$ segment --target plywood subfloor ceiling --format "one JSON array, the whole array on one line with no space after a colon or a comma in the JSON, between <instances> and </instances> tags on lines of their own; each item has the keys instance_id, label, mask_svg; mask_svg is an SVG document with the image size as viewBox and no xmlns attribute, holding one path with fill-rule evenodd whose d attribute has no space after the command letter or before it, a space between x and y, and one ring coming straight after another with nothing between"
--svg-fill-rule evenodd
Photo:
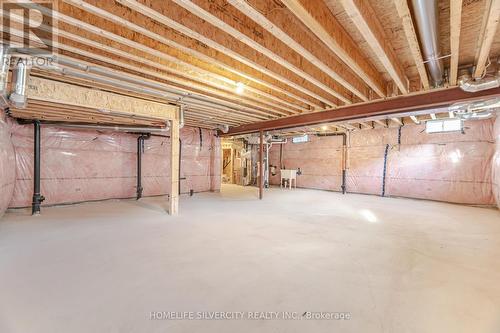
<instances>
[{"instance_id":1,"label":"plywood subfloor ceiling","mask_svg":"<svg viewBox=\"0 0 500 333\"><path fill-rule=\"evenodd\" d=\"M425 67L410 9L406 0L152 0L63 0L58 2L58 53L62 56L97 66L108 68L175 88L189 96L203 97L203 103L186 103L186 120L189 125L214 128L222 124L233 126L333 108L432 89ZM499 0L439 0L440 41L446 67L450 69L449 86L456 85L458 67L475 65L478 74L500 55L500 33L497 33ZM238 82L244 85L243 92L237 93ZM32 75L48 75L35 70Z\"/></svg>"}]
</instances>

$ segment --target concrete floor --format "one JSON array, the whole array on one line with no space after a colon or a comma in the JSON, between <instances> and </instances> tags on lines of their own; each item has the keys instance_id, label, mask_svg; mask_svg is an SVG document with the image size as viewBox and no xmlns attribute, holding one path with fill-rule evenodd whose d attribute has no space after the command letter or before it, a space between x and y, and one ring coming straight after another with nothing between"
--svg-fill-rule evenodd
<instances>
[{"instance_id":1,"label":"concrete floor","mask_svg":"<svg viewBox=\"0 0 500 333\"><path fill-rule=\"evenodd\" d=\"M43 209L42 216L30 217L25 209L9 212L0 223L0 333L65 332L371 332L454 332L500 333L500 212L496 210L405 199L398 199L307 190L281 191L277 188L266 191L264 201L257 201L255 189L224 185L222 194L208 193L182 198L179 217L170 217L164 213L164 198L148 198L137 202L132 200L92 203ZM150 320L151 311L256 311L297 312L301 317L304 312L349 312L351 320Z\"/></svg>"}]
</instances>

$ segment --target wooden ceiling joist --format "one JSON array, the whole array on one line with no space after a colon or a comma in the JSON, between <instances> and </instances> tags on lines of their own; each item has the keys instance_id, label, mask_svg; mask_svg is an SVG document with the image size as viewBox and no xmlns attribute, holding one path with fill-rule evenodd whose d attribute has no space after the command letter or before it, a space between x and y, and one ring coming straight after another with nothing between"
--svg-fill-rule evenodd
<instances>
[{"instance_id":1,"label":"wooden ceiling joist","mask_svg":"<svg viewBox=\"0 0 500 333\"><path fill-rule=\"evenodd\" d=\"M376 119L372 121L375 121L373 122L385 128L388 127L388 123L387 120L383 121L383 120Z\"/></svg>"},{"instance_id":2,"label":"wooden ceiling joist","mask_svg":"<svg viewBox=\"0 0 500 333\"><path fill-rule=\"evenodd\" d=\"M459 57L460 36L461 30L462 0L451 0L450 3L450 61L449 82L451 86L457 86L457 80Z\"/></svg>"},{"instance_id":3,"label":"wooden ceiling joist","mask_svg":"<svg viewBox=\"0 0 500 333\"><path fill-rule=\"evenodd\" d=\"M381 25L369 2L365 0L340 0L346 12L366 41L372 50L383 65L401 92L406 95L409 91L409 82L404 72L403 68L394 52L393 48L385 34Z\"/></svg>"},{"instance_id":4,"label":"wooden ceiling joist","mask_svg":"<svg viewBox=\"0 0 500 333\"><path fill-rule=\"evenodd\" d=\"M254 33L256 30L256 24L234 9L232 13L230 6L220 10L224 5L223 0L213 0L209 2L202 0L171 0L175 3L222 30L253 49L278 63L329 94L337 98L347 105L352 103L350 96L340 92L345 90L319 70L298 54L292 54L293 52L287 45L264 30L259 31L260 38L256 37ZM330 101L326 103L332 106L336 106L336 102ZM216 10L210 11L210 7L216 7ZM238 24L239 29L234 28L234 24ZM258 38L259 42L255 41Z\"/></svg>"},{"instance_id":5,"label":"wooden ceiling joist","mask_svg":"<svg viewBox=\"0 0 500 333\"><path fill-rule=\"evenodd\" d=\"M212 119L218 120L219 125L220 124L225 124L233 126L237 124L242 124L245 122L240 119L228 116L226 114L222 114L216 111L213 111L201 110L197 108L193 107L186 107L184 112L186 113L184 114L196 115L209 118Z\"/></svg>"},{"instance_id":6,"label":"wooden ceiling joist","mask_svg":"<svg viewBox=\"0 0 500 333\"><path fill-rule=\"evenodd\" d=\"M195 101L190 100L188 105L195 107L199 109L206 109L213 113L215 108L217 111L241 120L246 123L247 122L257 121L267 119L266 117L258 115L254 115L247 112L246 113L240 110L236 109L232 109L228 106L224 106L217 104L223 101L214 100L213 102L199 100ZM54 73L38 73L38 69L34 69L35 74L41 74L47 77L54 77ZM101 87L97 84L92 82L87 86L96 87ZM71 58L64 56L58 56L64 59L71 59ZM181 101L178 102L181 103Z\"/></svg>"},{"instance_id":7,"label":"wooden ceiling joist","mask_svg":"<svg viewBox=\"0 0 500 333\"><path fill-rule=\"evenodd\" d=\"M110 61L110 59L105 57L101 57L89 52L83 51L77 48L68 47L64 45L58 45L61 47L67 50L79 53L83 53L83 55L93 58L97 58L104 61ZM242 105L233 103L228 101L223 101L224 103L231 104L239 109L244 108ZM254 111L254 109L248 109L248 111L251 115ZM237 113L241 112L236 109L232 111ZM260 119L267 119L269 118L264 116ZM153 73L151 74L156 75L160 77L158 73ZM11 33L16 31L13 29L11 29ZM18 33L22 34L22 31ZM144 68L143 71L144 73ZM266 114L268 113L263 113Z\"/></svg>"},{"instance_id":8,"label":"wooden ceiling joist","mask_svg":"<svg viewBox=\"0 0 500 333\"><path fill-rule=\"evenodd\" d=\"M281 100L282 103L292 108L297 108L303 111L308 111L311 109L306 105L312 102L273 84L254 77L255 73L251 73L253 77L235 69L234 61L229 65L217 58L224 57L229 61L228 57L215 50L209 50L191 38L173 32L151 20L147 20L141 19L138 12L130 10L122 15L128 14L128 20L122 17L114 14L118 10L122 10L124 8L117 7L111 2L99 2L99 7L94 6L90 3L79 0L64 0L66 3L79 8L89 13L118 25L122 29L130 29L155 41L171 47L170 49L177 49L186 54L213 65L219 67L219 72L216 67L210 69L222 74L236 82L246 82L248 90L261 94L269 98ZM147 29L132 22L136 21L146 22ZM213 51L211 56L207 55L208 51Z\"/></svg>"},{"instance_id":9,"label":"wooden ceiling joist","mask_svg":"<svg viewBox=\"0 0 500 333\"><path fill-rule=\"evenodd\" d=\"M500 0L486 0L486 8L482 29L480 35L481 36L478 40L478 47L476 57L476 67L474 73L474 78L480 78L485 75L486 67L488 61L491 48L494 39L497 33L498 27L500 20Z\"/></svg>"},{"instance_id":10,"label":"wooden ceiling joist","mask_svg":"<svg viewBox=\"0 0 500 333\"><path fill-rule=\"evenodd\" d=\"M291 11L333 52L362 79L372 88L375 93L381 97L385 97L385 85L384 81L372 64L367 61L365 56L363 56L354 42L339 23L322 0L282 0L286 7Z\"/></svg>"},{"instance_id":11,"label":"wooden ceiling joist","mask_svg":"<svg viewBox=\"0 0 500 333\"><path fill-rule=\"evenodd\" d=\"M373 124L371 123L363 122L359 122L359 123L363 128L368 129L373 129Z\"/></svg>"},{"instance_id":12,"label":"wooden ceiling joist","mask_svg":"<svg viewBox=\"0 0 500 333\"><path fill-rule=\"evenodd\" d=\"M402 118L394 117L392 117L391 120L400 126L403 126L404 124Z\"/></svg>"},{"instance_id":13,"label":"wooden ceiling joist","mask_svg":"<svg viewBox=\"0 0 500 333\"><path fill-rule=\"evenodd\" d=\"M268 31L291 48L353 93L363 101L369 101L367 88L364 83L359 80L341 63L334 58L325 47L313 39L308 38L304 38L304 30L298 26L290 22L291 18L287 13L280 9L275 2L255 0L226 0L230 4L259 24Z\"/></svg>"},{"instance_id":14,"label":"wooden ceiling joist","mask_svg":"<svg viewBox=\"0 0 500 333\"><path fill-rule=\"evenodd\" d=\"M400 18L402 20L402 24L411 53L419 74L421 83L424 89L425 90L429 90L430 86L428 77L422 56L420 48L419 43L415 30L409 7L408 6L407 0L393 0Z\"/></svg>"},{"instance_id":15,"label":"wooden ceiling joist","mask_svg":"<svg viewBox=\"0 0 500 333\"><path fill-rule=\"evenodd\" d=\"M63 22L76 27L85 29L90 32L110 39L130 47L134 47L139 50L144 52L148 52L152 55L167 61L167 65L162 64L157 60L148 60L147 58L129 53L113 47L109 47L106 42L101 41L99 42L93 41L100 38L96 36L90 39L59 29L57 33L59 37L63 37L116 55L129 60L133 60L161 70L166 71L215 87L215 88L224 90L231 95L234 93L235 85L222 81L225 79L186 63L179 61L175 58L158 51L154 49L85 23L65 15L59 13L55 16ZM282 106L271 101L267 101L258 96L245 96L253 101L246 101L243 97L236 97L244 104L251 106L263 114L268 114L268 111L283 115L288 115L292 113L288 111ZM12 19L23 19L15 15L11 15ZM66 43L59 42L60 47L64 47ZM214 79L219 79L216 84ZM40 28L45 27L42 24Z\"/></svg>"},{"instance_id":16,"label":"wooden ceiling joist","mask_svg":"<svg viewBox=\"0 0 500 333\"><path fill-rule=\"evenodd\" d=\"M124 100L143 101L147 105L158 102L167 105L185 105L186 123L212 129L229 124L232 133L288 127L299 128L299 132L332 132L332 128L357 129L369 128L378 123L384 126L415 122L439 119L456 116L446 109L447 103L500 95L497 89L470 94L456 89L458 69L475 64L473 78L481 78L491 70L499 54L498 24L500 19L500 0L454 1L440 0L438 13L441 24L438 32L445 66L449 66L449 86L431 88L408 0L275 0L59 0L54 13L35 0L12 0L43 12L59 21L56 29L43 24L38 28L53 31L58 43L53 49L60 62L51 67L34 67L31 72L32 79L53 81L74 86L90 95L100 92L121 96ZM73 105L73 110L61 105L72 101L57 102L55 106L30 98L31 108L15 111L18 115L32 119L43 116L47 119L118 124L122 122L147 126L151 120L134 115L102 114ZM22 43L25 36L24 25L36 26L37 16L29 16L29 23L15 12L10 14L10 32L2 34L3 42Z\"/></svg>"},{"instance_id":17,"label":"wooden ceiling joist","mask_svg":"<svg viewBox=\"0 0 500 333\"><path fill-rule=\"evenodd\" d=\"M304 81L302 78L291 71L283 67L276 62L269 59L264 59L261 54L252 48L198 17L193 15L188 11L172 2L168 0L164 1L144 0L142 2L148 4L147 6L134 0L116 0L117 2L143 14L158 22L171 28L204 44L208 47L213 48L252 68L297 90L327 105L335 104L337 103L328 99L326 94L322 94L320 89L309 83ZM325 105L317 105L322 109Z\"/></svg>"}]
</instances>

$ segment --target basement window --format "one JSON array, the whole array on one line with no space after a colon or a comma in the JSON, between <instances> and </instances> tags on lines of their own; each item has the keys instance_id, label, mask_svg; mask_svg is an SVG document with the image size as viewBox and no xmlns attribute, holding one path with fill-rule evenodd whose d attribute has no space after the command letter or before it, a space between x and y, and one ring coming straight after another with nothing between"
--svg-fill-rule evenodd
<instances>
[{"instance_id":1,"label":"basement window","mask_svg":"<svg viewBox=\"0 0 500 333\"><path fill-rule=\"evenodd\" d=\"M301 143L308 142L308 135L305 135L301 136L297 136L292 138L292 142L295 143Z\"/></svg>"},{"instance_id":2,"label":"basement window","mask_svg":"<svg viewBox=\"0 0 500 333\"><path fill-rule=\"evenodd\" d=\"M463 123L461 119L457 118L452 118L454 119L447 119L427 121L426 124L426 133L434 133L451 132L462 131L463 129Z\"/></svg>"}]
</instances>

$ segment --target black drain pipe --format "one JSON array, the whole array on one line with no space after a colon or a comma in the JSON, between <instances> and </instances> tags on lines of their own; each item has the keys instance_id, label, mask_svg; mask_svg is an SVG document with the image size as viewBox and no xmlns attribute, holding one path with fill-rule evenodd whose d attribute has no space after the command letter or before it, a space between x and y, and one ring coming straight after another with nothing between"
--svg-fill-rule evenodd
<instances>
[{"instance_id":1,"label":"black drain pipe","mask_svg":"<svg viewBox=\"0 0 500 333\"><path fill-rule=\"evenodd\" d=\"M45 199L40 192L40 158L41 144L40 139L41 141L40 128L40 121L36 120L33 122L34 128L34 173L33 175L34 187L32 205L32 215L36 215L40 214L40 208L41 204Z\"/></svg>"},{"instance_id":2,"label":"black drain pipe","mask_svg":"<svg viewBox=\"0 0 500 333\"><path fill-rule=\"evenodd\" d=\"M318 133L317 136L319 137L338 136L342 136L343 138L343 153L342 178L342 183L341 187L343 195L344 194L346 194L346 157L347 137L346 133Z\"/></svg>"},{"instance_id":3,"label":"black drain pipe","mask_svg":"<svg viewBox=\"0 0 500 333\"><path fill-rule=\"evenodd\" d=\"M139 200L142 196L143 191L142 182L142 155L144 152L144 140L148 139L150 138L150 134L143 134L137 137L137 189L136 200Z\"/></svg>"},{"instance_id":4,"label":"black drain pipe","mask_svg":"<svg viewBox=\"0 0 500 333\"><path fill-rule=\"evenodd\" d=\"M182 162L181 164L182 154L182 141L179 137L179 155L178 178L178 195L182 194L181 193L181 182L180 184L181 178L181 168Z\"/></svg>"},{"instance_id":5,"label":"black drain pipe","mask_svg":"<svg viewBox=\"0 0 500 333\"><path fill-rule=\"evenodd\" d=\"M385 148L384 154L383 169L382 187L382 191L381 196L384 197L385 197L386 187L386 182L387 164L387 160L389 149L389 144L387 144Z\"/></svg>"}]
</instances>

